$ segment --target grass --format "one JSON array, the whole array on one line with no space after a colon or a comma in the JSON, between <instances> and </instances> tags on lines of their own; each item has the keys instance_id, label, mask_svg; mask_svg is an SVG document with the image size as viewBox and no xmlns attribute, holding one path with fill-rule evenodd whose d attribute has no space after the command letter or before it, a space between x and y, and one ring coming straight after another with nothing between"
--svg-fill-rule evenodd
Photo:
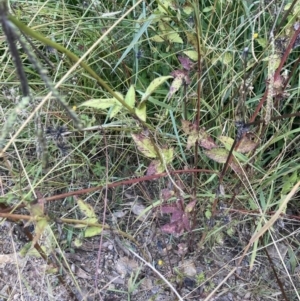
<instances>
[{"instance_id":1,"label":"grass","mask_svg":"<svg viewBox=\"0 0 300 301\"><path fill-rule=\"evenodd\" d=\"M1 3L2 34L0 79L2 88L0 125L1 175L0 217L13 223L35 224L35 231L24 231L49 266L63 266L63 274L70 276L81 297L61 277L58 282L79 300L87 300L65 254L87 241L97 238L98 252L93 267L100 265L109 232L132 242L141 252L128 251L137 261L151 264L149 255L143 248L143 230L155 229L157 240L167 239L173 246L165 255L163 271L154 274L182 300L188 300L188 293L183 290L185 278L192 278L198 284L197 300L209 300L224 293L232 275L237 275L237 267L228 264L235 261L254 271L264 268L265 275L251 278L248 289L252 297L264 300L296 300L299 296L299 246L298 215L300 168L298 152L299 140L299 6L296 1L214 1L167 1L143 2L109 1L23 2L11 6L10 14ZM199 254L205 254L201 267L205 272L174 274L177 268L171 262L175 252L183 263L187 257L197 262ZM99 289L97 282L100 276L96 273L90 282L89 294L103 296L111 291L120 292L127 286L112 288L109 281ZM128 292L122 298L134 298L144 278L143 271L129 273ZM218 271L222 278L219 282L208 272L210 262L224 264ZM35 285L27 279L26 285L19 280L20 290L31 291ZM219 247L231 251L231 258L221 261ZM17 58L12 45L16 45L20 60L16 67ZM19 30L25 33L31 44L21 37ZM238 294L238 287L233 287L229 293ZM53 291L53 283L48 282L48 292ZM151 254L153 261L161 260L155 254ZM61 258L51 262L54 253ZM176 248L186 244L185 252ZM19 270L19 278L28 277ZM113 215L124 214L122 219ZM22 255L31 259L32 254ZM87 206L81 206L81 198ZM5 296L8 301L13 294ZM270 276L274 283L268 283ZM136 210L138 203L142 209Z\"/></svg>"}]
</instances>

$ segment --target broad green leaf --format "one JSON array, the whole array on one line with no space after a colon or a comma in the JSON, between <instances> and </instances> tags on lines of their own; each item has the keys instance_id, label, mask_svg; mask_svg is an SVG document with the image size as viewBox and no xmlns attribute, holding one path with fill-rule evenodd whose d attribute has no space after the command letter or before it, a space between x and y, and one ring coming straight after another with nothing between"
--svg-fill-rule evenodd
<instances>
[{"instance_id":1,"label":"broad green leaf","mask_svg":"<svg viewBox=\"0 0 300 301\"><path fill-rule=\"evenodd\" d=\"M183 6L183 10L185 14L189 15L194 12L194 11L193 7L188 4L186 4Z\"/></svg>"},{"instance_id":2,"label":"broad green leaf","mask_svg":"<svg viewBox=\"0 0 300 301\"><path fill-rule=\"evenodd\" d=\"M38 251L38 250L32 247L32 243L28 243L24 245L24 246L18 253L21 257L30 256L30 257L39 258L41 257L41 255ZM48 251L45 246L41 246L42 251L46 254L47 254L51 253L46 251Z\"/></svg>"},{"instance_id":3,"label":"broad green leaf","mask_svg":"<svg viewBox=\"0 0 300 301\"><path fill-rule=\"evenodd\" d=\"M136 108L135 111L136 115L143 121L145 122L146 120L146 102L143 103Z\"/></svg>"},{"instance_id":4,"label":"broad green leaf","mask_svg":"<svg viewBox=\"0 0 300 301\"><path fill-rule=\"evenodd\" d=\"M109 113L109 118L111 119L117 115L122 109L122 105L118 103L114 105L114 106Z\"/></svg>"},{"instance_id":5,"label":"broad green leaf","mask_svg":"<svg viewBox=\"0 0 300 301\"><path fill-rule=\"evenodd\" d=\"M96 216L96 215L93 208L88 204L80 199L78 199L77 202L78 205L80 210L83 214L85 217L90 218L95 218Z\"/></svg>"},{"instance_id":6,"label":"broad green leaf","mask_svg":"<svg viewBox=\"0 0 300 301\"><path fill-rule=\"evenodd\" d=\"M267 43L268 43L266 39L264 38L258 38L254 40L257 41L260 46L265 49L267 47Z\"/></svg>"},{"instance_id":7,"label":"broad green leaf","mask_svg":"<svg viewBox=\"0 0 300 301\"><path fill-rule=\"evenodd\" d=\"M165 33L166 32L171 30L166 29L170 27L165 23L166 22L168 21L164 18L164 22L160 21L158 23L158 28L159 28L161 32Z\"/></svg>"},{"instance_id":8,"label":"broad green leaf","mask_svg":"<svg viewBox=\"0 0 300 301\"><path fill-rule=\"evenodd\" d=\"M246 137L242 137L244 138L240 141L238 148L237 147L236 151L245 154L243 153L247 153L251 151L255 148L257 144L253 141ZM220 136L219 139L228 151L229 150L230 150L234 142L234 139L231 138L226 136Z\"/></svg>"},{"instance_id":9,"label":"broad green leaf","mask_svg":"<svg viewBox=\"0 0 300 301\"><path fill-rule=\"evenodd\" d=\"M89 223L98 223L98 220L94 211L94 210L91 206L80 199L78 199L77 202L78 205L80 210L87 219L85 221ZM84 237L91 237L100 234L102 231L102 227L88 226L86 229L86 225L80 224L75 225L76 228L81 228L85 227L84 234L83 232Z\"/></svg>"},{"instance_id":10,"label":"broad green leaf","mask_svg":"<svg viewBox=\"0 0 300 301\"><path fill-rule=\"evenodd\" d=\"M174 78L171 76L162 76L157 78L156 78L150 83L145 92L143 96L142 97L140 105L145 101L146 101L151 94L162 84L166 81L171 78Z\"/></svg>"},{"instance_id":11,"label":"broad green leaf","mask_svg":"<svg viewBox=\"0 0 300 301\"><path fill-rule=\"evenodd\" d=\"M109 117L110 119L116 116L122 109L122 104L121 106L120 102L116 101L118 102L114 105L109 113ZM115 93L119 95L119 98L120 96L123 100L124 99L123 95L119 92L117 92Z\"/></svg>"},{"instance_id":12,"label":"broad green leaf","mask_svg":"<svg viewBox=\"0 0 300 301\"><path fill-rule=\"evenodd\" d=\"M205 213L206 218L209 219L211 218L212 214L213 213L209 210L206 210Z\"/></svg>"},{"instance_id":13,"label":"broad green leaf","mask_svg":"<svg viewBox=\"0 0 300 301\"><path fill-rule=\"evenodd\" d=\"M140 134L132 134L132 137L136 144L138 149L147 157L150 158L156 158L157 156L154 145L152 143L151 139L147 136L142 133Z\"/></svg>"},{"instance_id":14,"label":"broad green leaf","mask_svg":"<svg viewBox=\"0 0 300 301\"><path fill-rule=\"evenodd\" d=\"M227 149L223 148L215 148L208 150L204 151L204 152L208 157L216 162L221 163L225 163L229 154L229 152ZM232 160L229 165L235 172L239 174L243 174L243 172L234 156L233 158L232 156Z\"/></svg>"},{"instance_id":15,"label":"broad green leaf","mask_svg":"<svg viewBox=\"0 0 300 301\"><path fill-rule=\"evenodd\" d=\"M125 97L125 102L132 108L134 107L135 103L135 89L133 85L131 85Z\"/></svg>"},{"instance_id":16,"label":"broad green leaf","mask_svg":"<svg viewBox=\"0 0 300 301\"><path fill-rule=\"evenodd\" d=\"M184 51L182 52L192 60L195 61L199 60L198 59L198 52L193 50L186 50L188 51Z\"/></svg>"},{"instance_id":17,"label":"broad green leaf","mask_svg":"<svg viewBox=\"0 0 300 301\"><path fill-rule=\"evenodd\" d=\"M166 11L172 3L172 0L161 0L157 1L158 3L158 7L159 11L163 13L164 14L168 13Z\"/></svg>"},{"instance_id":18,"label":"broad green leaf","mask_svg":"<svg viewBox=\"0 0 300 301\"><path fill-rule=\"evenodd\" d=\"M178 43L182 44L183 42L182 38L181 38L177 32L175 32L167 34L167 39L172 43Z\"/></svg>"},{"instance_id":19,"label":"broad green leaf","mask_svg":"<svg viewBox=\"0 0 300 301\"><path fill-rule=\"evenodd\" d=\"M215 65L219 60L219 56L214 56L213 58L212 56L211 63L213 65Z\"/></svg>"},{"instance_id":20,"label":"broad green leaf","mask_svg":"<svg viewBox=\"0 0 300 301\"><path fill-rule=\"evenodd\" d=\"M84 231L84 235L85 239L87 237L91 237L101 234L102 230L102 227L89 227Z\"/></svg>"},{"instance_id":21,"label":"broad green leaf","mask_svg":"<svg viewBox=\"0 0 300 301\"><path fill-rule=\"evenodd\" d=\"M165 41L160 35L153 35L155 36L151 37L151 40L158 43L161 43Z\"/></svg>"},{"instance_id":22,"label":"broad green leaf","mask_svg":"<svg viewBox=\"0 0 300 301\"><path fill-rule=\"evenodd\" d=\"M209 7L205 7L202 12L204 13L212 11L214 7L212 6L207 6Z\"/></svg>"},{"instance_id":23,"label":"broad green leaf","mask_svg":"<svg viewBox=\"0 0 300 301\"><path fill-rule=\"evenodd\" d=\"M96 108L99 109L105 109L109 108L113 106L117 103L118 103L117 99L113 98L109 98L103 99L99 98L101 99L91 99L87 101L86 101L79 105L79 107L83 106Z\"/></svg>"},{"instance_id":24,"label":"broad green leaf","mask_svg":"<svg viewBox=\"0 0 300 301\"><path fill-rule=\"evenodd\" d=\"M168 148L170 149L162 149L162 153L164 157L165 161L166 165L167 164L171 163L174 157L174 149L172 148Z\"/></svg>"},{"instance_id":25,"label":"broad green leaf","mask_svg":"<svg viewBox=\"0 0 300 301\"><path fill-rule=\"evenodd\" d=\"M230 150L234 142L234 141L235 140L230 137L224 136L220 136L218 139L220 140L227 150Z\"/></svg>"},{"instance_id":26,"label":"broad green leaf","mask_svg":"<svg viewBox=\"0 0 300 301\"><path fill-rule=\"evenodd\" d=\"M223 148L215 148L210 150L204 151L204 152L208 157L216 162L221 163L225 163L227 159L229 152L229 151Z\"/></svg>"},{"instance_id":27,"label":"broad green leaf","mask_svg":"<svg viewBox=\"0 0 300 301\"><path fill-rule=\"evenodd\" d=\"M32 246L34 246L37 242L43 233L45 228L48 224L47 218L42 218L37 221L35 225L35 231L34 236L32 240Z\"/></svg>"}]
</instances>

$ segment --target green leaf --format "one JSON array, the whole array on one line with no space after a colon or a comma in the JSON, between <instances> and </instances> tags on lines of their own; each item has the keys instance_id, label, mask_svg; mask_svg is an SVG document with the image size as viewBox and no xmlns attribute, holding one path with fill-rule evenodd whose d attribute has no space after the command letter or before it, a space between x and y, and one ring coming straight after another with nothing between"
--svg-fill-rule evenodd
<instances>
[{"instance_id":1,"label":"green leaf","mask_svg":"<svg viewBox=\"0 0 300 301\"><path fill-rule=\"evenodd\" d=\"M167 164L171 163L174 157L174 149L172 148L168 148L170 149L162 149L162 153L165 160L166 165Z\"/></svg>"},{"instance_id":2,"label":"green leaf","mask_svg":"<svg viewBox=\"0 0 300 301\"><path fill-rule=\"evenodd\" d=\"M84 236L85 238L90 237L91 237L101 234L102 230L102 228L100 227L88 227L84 232Z\"/></svg>"},{"instance_id":3,"label":"green leaf","mask_svg":"<svg viewBox=\"0 0 300 301\"><path fill-rule=\"evenodd\" d=\"M216 162L221 163L225 163L227 159L229 152L229 151L223 148L215 148L210 150L204 151L204 152L208 157Z\"/></svg>"},{"instance_id":4,"label":"green leaf","mask_svg":"<svg viewBox=\"0 0 300 301\"><path fill-rule=\"evenodd\" d=\"M208 150L204 151L204 152L208 157L216 162L221 163L225 163L229 154L229 152L227 149L221 148L215 148ZM238 163L235 157L232 157L232 160L229 165L235 172L239 174L243 174L243 172Z\"/></svg>"},{"instance_id":5,"label":"green leaf","mask_svg":"<svg viewBox=\"0 0 300 301\"><path fill-rule=\"evenodd\" d=\"M225 136L221 136L217 138L220 140L227 150L230 150L234 142L234 141L235 140L230 137Z\"/></svg>"},{"instance_id":6,"label":"green leaf","mask_svg":"<svg viewBox=\"0 0 300 301\"><path fill-rule=\"evenodd\" d=\"M298 263L298 259L293 250L292 247L289 246L288 249L288 254L289 262L291 266L291 273L294 273Z\"/></svg>"},{"instance_id":7,"label":"green leaf","mask_svg":"<svg viewBox=\"0 0 300 301\"><path fill-rule=\"evenodd\" d=\"M77 202L78 205L80 210L85 217L90 218L96 218L96 215L93 208L91 206L80 199L78 199ZM97 222L97 219L96 220Z\"/></svg>"},{"instance_id":8,"label":"green leaf","mask_svg":"<svg viewBox=\"0 0 300 301\"><path fill-rule=\"evenodd\" d=\"M162 84L166 81L171 78L174 78L171 76L163 76L156 78L150 83L145 92L143 96L142 97L140 105L140 107L142 103L147 100L150 95Z\"/></svg>"},{"instance_id":9,"label":"green leaf","mask_svg":"<svg viewBox=\"0 0 300 301\"><path fill-rule=\"evenodd\" d=\"M167 13L165 9L165 8L168 9L172 2L172 0L160 0L158 3L158 10L164 14L166 14Z\"/></svg>"},{"instance_id":10,"label":"green leaf","mask_svg":"<svg viewBox=\"0 0 300 301\"><path fill-rule=\"evenodd\" d=\"M136 115L143 121L145 122L146 120L146 102L143 103L136 108L135 111Z\"/></svg>"},{"instance_id":11,"label":"green leaf","mask_svg":"<svg viewBox=\"0 0 300 301\"><path fill-rule=\"evenodd\" d=\"M192 60L195 61L199 60L198 59L198 52L193 50L186 50L188 51L184 51L182 52Z\"/></svg>"},{"instance_id":12,"label":"green leaf","mask_svg":"<svg viewBox=\"0 0 300 301\"><path fill-rule=\"evenodd\" d=\"M212 214L213 213L209 210L206 210L205 213L206 218L209 219L211 218Z\"/></svg>"},{"instance_id":13,"label":"green leaf","mask_svg":"<svg viewBox=\"0 0 300 301\"><path fill-rule=\"evenodd\" d=\"M156 99L151 96L148 99L148 101L158 106L165 108L169 110L174 110L174 108L172 106L160 101Z\"/></svg>"},{"instance_id":14,"label":"green leaf","mask_svg":"<svg viewBox=\"0 0 300 301\"><path fill-rule=\"evenodd\" d=\"M209 7L205 7L202 12L204 13L209 12L213 10L213 6L207 6Z\"/></svg>"},{"instance_id":15,"label":"green leaf","mask_svg":"<svg viewBox=\"0 0 300 301\"><path fill-rule=\"evenodd\" d=\"M297 170L295 170L291 175L287 175L283 177L283 184L281 192L282 195L287 195L291 190L293 186L297 183L299 179Z\"/></svg>"},{"instance_id":16,"label":"green leaf","mask_svg":"<svg viewBox=\"0 0 300 301\"><path fill-rule=\"evenodd\" d=\"M48 224L47 218L42 218L37 221L35 225L35 231L34 236L32 240L32 246L34 246L37 242L41 236L43 234L44 230Z\"/></svg>"},{"instance_id":17,"label":"green leaf","mask_svg":"<svg viewBox=\"0 0 300 301\"><path fill-rule=\"evenodd\" d=\"M91 107L99 109L105 109L109 108L113 106L117 103L118 103L117 99L113 98L109 98L103 99L99 98L101 99L91 99L79 105L79 107L83 106L87 107Z\"/></svg>"},{"instance_id":18,"label":"green leaf","mask_svg":"<svg viewBox=\"0 0 300 301\"><path fill-rule=\"evenodd\" d=\"M133 85L131 85L125 97L125 102L132 108L134 107L135 101L135 89Z\"/></svg>"},{"instance_id":19,"label":"green leaf","mask_svg":"<svg viewBox=\"0 0 300 301\"><path fill-rule=\"evenodd\" d=\"M78 199L77 202L79 208L85 217L87 217L85 221L89 223L98 223L98 220L93 208L91 206L80 199ZM81 228L85 227L86 229L84 230L83 235L85 237L90 237L98 235L102 232L102 227L89 226L86 228L86 225L80 224L75 225L76 228Z\"/></svg>"},{"instance_id":20,"label":"green leaf","mask_svg":"<svg viewBox=\"0 0 300 301\"><path fill-rule=\"evenodd\" d=\"M267 43L268 43L266 39L262 38L258 38L254 40L257 41L260 46L265 49L267 47Z\"/></svg>"},{"instance_id":21,"label":"green leaf","mask_svg":"<svg viewBox=\"0 0 300 301\"><path fill-rule=\"evenodd\" d=\"M37 249L33 248L32 247L32 243L26 243L23 248L19 251L19 255L22 257L29 256L29 257L40 258L41 256L41 255ZM41 246L42 251L46 254L50 254L49 253L49 252L47 253L47 250L45 246Z\"/></svg>"},{"instance_id":22,"label":"green leaf","mask_svg":"<svg viewBox=\"0 0 300 301\"><path fill-rule=\"evenodd\" d=\"M116 116L122 109L122 104L121 106L120 102L117 101L117 102L114 106L109 113L109 117L110 119ZM117 94L123 99L124 99L122 94L120 92L116 92L116 94Z\"/></svg>"},{"instance_id":23,"label":"green leaf","mask_svg":"<svg viewBox=\"0 0 300 301\"><path fill-rule=\"evenodd\" d=\"M185 14L189 15L194 12L194 11L193 7L188 4L186 4L183 6L183 10Z\"/></svg>"},{"instance_id":24,"label":"green leaf","mask_svg":"<svg viewBox=\"0 0 300 301\"><path fill-rule=\"evenodd\" d=\"M116 103L109 113L109 118L111 119L117 115L121 110L122 109L122 105L121 105L118 103L117 105Z\"/></svg>"},{"instance_id":25,"label":"green leaf","mask_svg":"<svg viewBox=\"0 0 300 301\"><path fill-rule=\"evenodd\" d=\"M182 38L181 38L177 32L174 32L167 34L167 40L168 38L169 42L174 43L178 43L182 44L183 42Z\"/></svg>"},{"instance_id":26,"label":"green leaf","mask_svg":"<svg viewBox=\"0 0 300 301\"><path fill-rule=\"evenodd\" d=\"M146 157L151 158L156 158L157 156L154 145L152 143L151 139L147 136L145 134L141 133L142 134L132 134L133 139L135 142L139 151L141 151Z\"/></svg>"},{"instance_id":27,"label":"green leaf","mask_svg":"<svg viewBox=\"0 0 300 301\"><path fill-rule=\"evenodd\" d=\"M161 43L165 41L160 35L153 35L155 36L151 37L151 40L158 43Z\"/></svg>"}]
</instances>

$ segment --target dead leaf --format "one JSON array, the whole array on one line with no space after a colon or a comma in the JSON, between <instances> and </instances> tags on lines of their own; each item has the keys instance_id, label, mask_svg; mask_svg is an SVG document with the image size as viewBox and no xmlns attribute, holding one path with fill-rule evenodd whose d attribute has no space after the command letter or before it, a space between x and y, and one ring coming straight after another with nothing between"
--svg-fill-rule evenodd
<instances>
[{"instance_id":1,"label":"dead leaf","mask_svg":"<svg viewBox=\"0 0 300 301\"><path fill-rule=\"evenodd\" d=\"M206 129L199 129L198 131L198 128L196 124L186 120L182 120L182 128L184 132L184 133L188 135L187 144L187 149L190 149L195 143L198 139L198 144L202 147L209 150L217 147L216 143L214 141L211 137L205 130Z\"/></svg>"},{"instance_id":2,"label":"dead leaf","mask_svg":"<svg viewBox=\"0 0 300 301\"><path fill-rule=\"evenodd\" d=\"M146 219L146 215L145 214L141 215L145 210L146 208L145 206L141 204L135 203L132 208L132 212L139 217L138 218L138 219L144 221Z\"/></svg>"},{"instance_id":3,"label":"dead leaf","mask_svg":"<svg viewBox=\"0 0 300 301\"><path fill-rule=\"evenodd\" d=\"M143 133L139 133L141 134L132 134L132 137L136 144L138 149L142 153L148 158L156 158L157 156L155 148L151 140L148 136Z\"/></svg>"},{"instance_id":4,"label":"dead leaf","mask_svg":"<svg viewBox=\"0 0 300 301\"><path fill-rule=\"evenodd\" d=\"M149 167L147 169L146 175L149 176L157 174L164 172L165 169L162 163L158 160L153 160L149 165Z\"/></svg>"},{"instance_id":5,"label":"dead leaf","mask_svg":"<svg viewBox=\"0 0 300 301\"><path fill-rule=\"evenodd\" d=\"M188 58L187 57L179 56L178 59L180 62L182 66L182 68L188 71L190 71L194 63Z\"/></svg>"},{"instance_id":6,"label":"dead leaf","mask_svg":"<svg viewBox=\"0 0 300 301\"><path fill-rule=\"evenodd\" d=\"M123 257L121 257L116 263L115 268L122 278L125 278L126 275L130 275L131 273L136 271L139 267L139 263L136 261L125 256Z\"/></svg>"},{"instance_id":7,"label":"dead leaf","mask_svg":"<svg viewBox=\"0 0 300 301\"><path fill-rule=\"evenodd\" d=\"M170 199L170 198L174 196L175 193L174 190L168 189L169 188L165 188L161 190L161 196L164 201L166 201Z\"/></svg>"},{"instance_id":8,"label":"dead leaf","mask_svg":"<svg viewBox=\"0 0 300 301\"><path fill-rule=\"evenodd\" d=\"M186 260L185 260L181 263L180 268L185 276L192 277L196 276L197 272L195 265L195 263L190 259Z\"/></svg>"},{"instance_id":9,"label":"dead leaf","mask_svg":"<svg viewBox=\"0 0 300 301\"><path fill-rule=\"evenodd\" d=\"M76 266L75 266L75 275L80 278L85 279L92 279L91 275L90 275L82 269L80 267Z\"/></svg>"},{"instance_id":10,"label":"dead leaf","mask_svg":"<svg viewBox=\"0 0 300 301\"><path fill-rule=\"evenodd\" d=\"M198 137L199 145L202 147L209 150L213 148L216 148L217 146L213 139L211 137L204 129L201 129L200 128Z\"/></svg>"},{"instance_id":11,"label":"dead leaf","mask_svg":"<svg viewBox=\"0 0 300 301\"><path fill-rule=\"evenodd\" d=\"M16 263L16 258L15 254L0 254L0 264L15 263Z\"/></svg>"},{"instance_id":12,"label":"dead leaf","mask_svg":"<svg viewBox=\"0 0 300 301\"><path fill-rule=\"evenodd\" d=\"M117 211L116 211L111 214L116 218L121 218L125 216L128 212L129 211L124 210L126 211L121 210Z\"/></svg>"},{"instance_id":13,"label":"dead leaf","mask_svg":"<svg viewBox=\"0 0 300 301\"><path fill-rule=\"evenodd\" d=\"M246 153L250 152L256 148L257 144L257 143L253 141L246 136L241 140L241 141L238 148L237 149L238 152L242 153Z\"/></svg>"}]
</instances>

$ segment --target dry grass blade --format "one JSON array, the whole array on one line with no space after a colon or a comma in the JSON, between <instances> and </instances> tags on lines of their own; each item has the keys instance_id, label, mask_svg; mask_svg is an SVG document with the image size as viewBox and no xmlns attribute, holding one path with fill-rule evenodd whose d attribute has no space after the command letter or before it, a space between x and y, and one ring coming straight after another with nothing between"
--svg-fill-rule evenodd
<instances>
[{"instance_id":1,"label":"dry grass blade","mask_svg":"<svg viewBox=\"0 0 300 301\"><path fill-rule=\"evenodd\" d=\"M295 194L297 191L300 185L300 180L293 188L287 196L285 197L280 206L276 211L272 217L258 232L254 234L248 244L245 248L243 254L239 260L238 263L240 264L246 254L253 243L257 241L266 231L270 230L273 225L280 217L280 216L284 211L288 203ZM252 269L252 266L250 266L250 269Z\"/></svg>"}]
</instances>

